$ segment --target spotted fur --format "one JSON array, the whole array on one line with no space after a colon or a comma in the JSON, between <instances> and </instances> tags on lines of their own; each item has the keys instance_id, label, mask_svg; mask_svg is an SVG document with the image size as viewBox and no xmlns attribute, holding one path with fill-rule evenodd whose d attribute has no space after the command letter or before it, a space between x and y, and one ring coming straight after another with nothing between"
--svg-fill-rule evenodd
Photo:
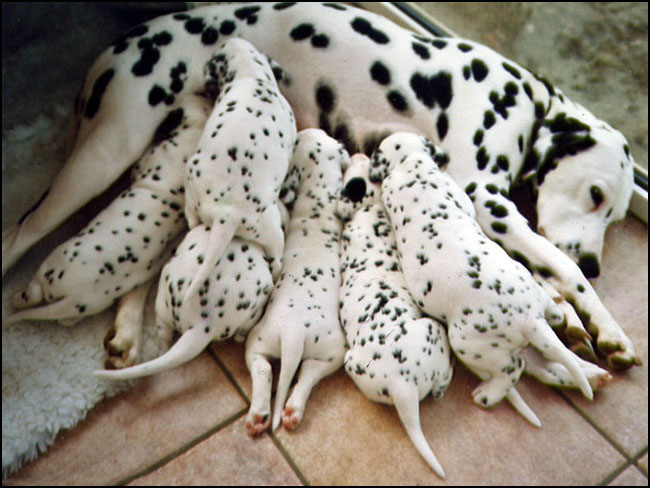
<instances>
[{"instance_id":1,"label":"spotted fur","mask_svg":"<svg viewBox=\"0 0 650 488\"><path fill-rule=\"evenodd\" d=\"M43 262L26 288L13 297L13 306L22 310L2 321L8 323L23 320L56 320L71 324L85 316L98 313L111 305L115 299L153 277L170 257L169 245L186 227L184 214L183 161L192 154L208 115L211 101L202 97L192 96L187 98L179 109L169 112L166 123L161 125L157 139L131 171L132 184L77 235L58 246Z\"/></svg>"},{"instance_id":2,"label":"spotted fur","mask_svg":"<svg viewBox=\"0 0 650 488\"><path fill-rule=\"evenodd\" d=\"M511 222L506 224L490 212L476 214L483 229L537 273L551 271L561 295L576 304L583 316L590 315L600 350L609 356L610 363L628 367L638 362L631 343L590 288L585 296L575 290L579 271L561 258L556 246L569 254L587 276L597 276L606 226L625 215L632 189L632 156L622 135L567 98L548 81L482 45L462 39L433 38L415 35L376 15L347 6L329 3L267 3L247 5L212 5L156 18L131 30L104 52L91 68L76 105L80 125L74 150L42 201L15 226L3 232L3 273L32 245L118 177L144 149L167 112L176 108L186 94L206 91L203 69L222 41L234 36L247 39L282 66L282 91L294 109L299 128L319 127L343 143L350 153L361 151L370 154L387 134L404 130L424 134L448 152L452 163L445 168L463 189L494 187L504 199L523 174L538 189L537 206L541 231L548 239L539 239L513 205L508 209ZM473 195L477 210L493 199L482 190Z\"/></svg>"},{"instance_id":3,"label":"spotted fur","mask_svg":"<svg viewBox=\"0 0 650 488\"><path fill-rule=\"evenodd\" d=\"M272 276L263 250L258 244L236 238L229 243L223 256L210 271L204 291L201 295L199 314L191 321L186 321L180 311L181 306L193 279L204 261L210 240L210 230L201 224L189 231L161 273L156 301L156 322L159 334L170 342L175 331L182 335L167 353L151 361L129 368L110 371L96 371L95 376L115 380L131 379L156 374L188 362L202 352L211 341L223 341L234 337L242 341L261 316L273 286Z\"/></svg>"},{"instance_id":4,"label":"spotted fur","mask_svg":"<svg viewBox=\"0 0 650 488\"><path fill-rule=\"evenodd\" d=\"M560 323L563 319L561 311L535 281L525 267L508 256L503 249L486 236L476 222L474 208L469 198L449 175L440 170L434 161L445 161L446 155L422 137L414 134L400 133L385 139L380 146L378 158L387 158L388 173L382 184L382 198L394 229L400 261L408 288L419 307L426 313L446 323L450 343L456 356L483 381L472 393L475 403L483 407L491 407L506 397L532 424L539 425L539 420L518 395L514 387L526 365L518 352L530 344L539 350L547 359L564 365L586 397L592 399L592 389L575 355L562 344L549 325Z\"/></svg>"},{"instance_id":5,"label":"spotted fur","mask_svg":"<svg viewBox=\"0 0 650 488\"><path fill-rule=\"evenodd\" d=\"M287 234L283 267L262 320L251 332L246 343L246 362L252 378L251 404L247 418L247 427L251 436L258 435L271 425L274 430L282 423L287 430L296 428L303 416L308 397L313 387L323 378L341 367L345 350L345 341L338 319L338 297L340 284L339 249L341 223L335 215L337 195L341 186L341 168L347 165L348 156L340 144L318 129L300 131L292 162L298 183ZM281 358L281 368L271 422L270 409L272 377L270 358ZM296 383L287 401L289 388L299 366L300 370Z\"/></svg>"},{"instance_id":6,"label":"spotted fur","mask_svg":"<svg viewBox=\"0 0 650 488\"><path fill-rule=\"evenodd\" d=\"M405 282L397 256L397 248L391 225L380 198L380 186L368 179L369 161L367 156L357 154L352 157L352 164L345 174L344 186L338 208L339 213L345 221L342 238L341 255L342 283L339 295L340 319L345 332L349 349L345 354L344 369L368 399L394 405L410 439L427 464L441 477L445 478L445 472L430 448L422 432L419 417L419 402L431 392L434 398L441 398L451 381L453 372L446 332L437 321L424 317L412 298Z\"/></svg>"},{"instance_id":7,"label":"spotted fur","mask_svg":"<svg viewBox=\"0 0 650 488\"><path fill-rule=\"evenodd\" d=\"M261 245L269 262L274 279L279 275L284 249L284 237L279 197L280 188L286 176L296 135L295 120L290 107L279 91L269 61L248 42L240 39L231 39L224 44L206 67L206 76L218 97L195 152L185 167L186 198L185 211L190 229L200 224L209 228L211 237L206 249L204 260L187 291L180 310L183 322L190 323L197 321L208 275L235 236Z\"/></svg>"}]
</instances>

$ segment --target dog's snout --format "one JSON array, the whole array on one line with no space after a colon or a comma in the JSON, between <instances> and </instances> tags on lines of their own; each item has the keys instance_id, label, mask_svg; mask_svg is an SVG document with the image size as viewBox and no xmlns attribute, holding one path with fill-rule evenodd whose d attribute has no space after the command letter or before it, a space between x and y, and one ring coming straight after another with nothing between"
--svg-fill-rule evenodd
<instances>
[{"instance_id":1,"label":"dog's snout","mask_svg":"<svg viewBox=\"0 0 650 488\"><path fill-rule=\"evenodd\" d=\"M355 177L350 180L342 191L342 195L350 199L352 202L357 203L361 201L364 197L366 192L366 184L364 179L360 177Z\"/></svg>"},{"instance_id":2,"label":"dog's snout","mask_svg":"<svg viewBox=\"0 0 650 488\"><path fill-rule=\"evenodd\" d=\"M578 265L587 279L588 278L595 278L599 276L600 272L600 268L598 258L595 253L584 253L579 256L578 261Z\"/></svg>"}]
</instances>

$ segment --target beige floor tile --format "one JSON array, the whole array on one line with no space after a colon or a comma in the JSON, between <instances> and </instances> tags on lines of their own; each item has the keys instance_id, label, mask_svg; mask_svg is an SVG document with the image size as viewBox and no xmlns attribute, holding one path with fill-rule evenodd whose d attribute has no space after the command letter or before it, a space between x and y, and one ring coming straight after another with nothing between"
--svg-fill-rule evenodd
<instances>
[{"instance_id":1,"label":"beige floor tile","mask_svg":"<svg viewBox=\"0 0 650 488\"><path fill-rule=\"evenodd\" d=\"M647 477L642 474L635 466L629 466L621 473L608 484L608 486L648 486L648 481Z\"/></svg>"},{"instance_id":2,"label":"beige floor tile","mask_svg":"<svg viewBox=\"0 0 650 488\"><path fill-rule=\"evenodd\" d=\"M542 430L530 426L505 403L488 412L472 404L470 393L478 382L460 366L450 389L441 401L433 401L430 397L422 403L421 412L424 433L447 473L447 484L593 484L603 479L625 460L556 393L528 379L520 384L519 391L534 409L544 424ZM408 439L393 408L369 402L354 386L342 370L322 382L312 393L302 425L292 434L280 429L277 436L308 481L313 484L442 484L440 480L420 458Z\"/></svg>"},{"instance_id":3,"label":"beige floor tile","mask_svg":"<svg viewBox=\"0 0 650 488\"><path fill-rule=\"evenodd\" d=\"M608 231L603 261L602 275L594 282L594 286L604 304L632 340L636 351L643 364L626 372L614 374L616 380L596 395L595 401L591 403L574 392L567 396L594 421L606 434L623 448L628 455L633 456L648 444L648 250L647 227L635 218L628 217L626 220L613 226Z\"/></svg>"},{"instance_id":4,"label":"beige floor tile","mask_svg":"<svg viewBox=\"0 0 650 488\"><path fill-rule=\"evenodd\" d=\"M55 443L42 457L27 465L9 480L12 484L111 484L133 475L184 446L245 407L244 401L208 354L204 353L193 361L177 369L153 377L140 380L134 388L97 406L84 421L71 431L62 432Z\"/></svg>"},{"instance_id":5,"label":"beige floor tile","mask_svg":"<svg viewBox=\"0 0 650 488\"><path fill-rule=\"evenodd\" d=\"M254 440L248 436L245 426L245 416L242 417L152 473L134 480L131 484L135 486L144 485L220 485L224 484L247 485L301 485L300 481L267 434Z\"/></svg>"},{"instance_id":6,"label":"beige floor tile","mask_svg":"<svg viewBox=\"0 0 650 488\"><path fill-rule=\"evenodd\" d=\"M637 462L637 464L643 473L647 476L648 474L648 454L647 452L642 456L641 456Z\"/></svg>"}]
</instances>

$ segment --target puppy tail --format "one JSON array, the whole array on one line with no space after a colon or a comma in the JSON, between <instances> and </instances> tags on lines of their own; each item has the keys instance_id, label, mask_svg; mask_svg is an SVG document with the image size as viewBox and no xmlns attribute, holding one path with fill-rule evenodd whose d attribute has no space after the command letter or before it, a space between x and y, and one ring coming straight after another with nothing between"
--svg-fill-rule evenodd
<instances>
[{"instance_id":1,"label":"puppy tail","mask_svg":"<svg viewBox=\"0 0 650 488\"><path fill-rule=\"evenodd\" d=\"M288 392L292 381L301 362L305 343L301 340L296 341L294 337L282 337L281 342L281 365L273 412L272 425L272 431L278 428L280 424L283 409L288 396Z\"/></svg>"},{"instance_id":2,"label":"puppy tail","mask_svg":"<svg viewBox=\"0 0 650 488\"><path fill-rule=\"evenodd\" d=\"M562 364L567 368L574 380L576 385L589 400L593 400L593 391L584 371L581 367L575 355L568 349L564 345L556 335L545 320L541 319L533 322L530 327L528 337L530 342L546 359L558 362Z\"/></svg>"},{"instance_id":3,"label":"puppy tail","mask_svg":"<svg viewBox=\"0 0 650 488\"><path fill-rule=\"evenodd\" d=\"M444 480L446 475L444 470L431 449L422 431L419 413L419 402L417 386L410 384L406 384L402 382L396 382L390 388L389 393L397 411L399 417L407 433L415 448L433 471Z\"/></svg>"},{"instance_id":4,"label":"puppy tail","mask_svg":"<svg viewBox=\"0 0 650 488\"><path fill-rule=\"evenodd\" d=\"M212 339L211 335L205 332L202 328L197 326L185 332L166 353L150 361L127 368L116 370L98 370L93 372L94 376L102 379L115 380L128 380L152 375L172 369L192 360L202 352Z\"/></svg>"},{"instance_id":5,"label":"puppy tail","mask_svg":"<svg viewBox=\"0 0 650 488\"><path fill-rule=\"evenodd\" d=\"M190 317L197 313L201 308L201 296L205 293L203 289L209 287L209 276L213 271L218 261L224 254L229 244L234 238L239 223L232 215L225 219L225 223L221 225L215 220L211 228L209 239L204 258L196 274L192 280L184 295L180 309L181 323L190 323L182 319L185 317Z\"/></svg>"},{"instance_id":6,"label":"puppy tail","mask_svg":"<svg viewBox=\"0 0 650 488\"><path fill-rule=\"evenodd\" d=\"M536 427L540 428L542 427L542 423L534 412L526 403L516 389L513 386L509 391L506 397L509 402L516 411L521 415L529 422Z\"/></svg>"},{"instance_id":7,"label":"puppy tail","mask_svg":"<svg viewBox=\"0 0 650 488\"><path fill-rule=\"evenodd\" d=\"M39 307L22 310L6 317L2 319L3 325L9 325L23 321L37 321L41 320L54 321L62 321L67 320L69 325L73 323L87 315L80 311L80 309L74 305L73 300L69 298L62 299Z\"/></svg>"}]
</instances>

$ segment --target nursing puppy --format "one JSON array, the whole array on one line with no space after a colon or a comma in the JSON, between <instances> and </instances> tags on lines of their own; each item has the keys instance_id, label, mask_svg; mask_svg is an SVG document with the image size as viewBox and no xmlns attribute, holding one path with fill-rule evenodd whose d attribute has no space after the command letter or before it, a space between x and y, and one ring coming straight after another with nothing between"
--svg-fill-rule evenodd
<instances>
[{"instance_id":1,"label":"nursing puppy","mask_svg":"<svg viewBox=\"0 0 650 488\"><path fill-rule=\"evenodd\" d=\"M220 259L208 275L208 282L202 295L198 318L188 323L179 311L188 289L208 250L211 231L201 224L188 232L172 258L162 270L155 307L158 333L170 342L175 331L180 332L181 336L169 351L154 360L125 369L96 371L95 375L102 378L117 380L131 379L159 373L186 363L201 353L211 341L222 341L234 337L242 341L261 316L273 286L270 270L262 248L258 244L235 238L227 246L225 255Z\"/></svg>"},{"instance_id":2,"label":"nursing puppy","mask_svg":"<svg viewBox=\"0 0 650 488\"><path fill-rule=\"evenodd\" d=\"M226 42L206 67L208 81L219 95L212 113L207 122L196 151L186 165L185 182L186 195L185 212L190 228L203 224L211 229L210 239L203 262L185 295L179 314L190 314L183 321L190 323L201 319L198 315L202 298L200 292L211 271L235 236L262 246L270 263L273 276L277 278L281 265L284 246L284 236L278 202L279 191L287 172L296 134L295 121L291 108L279 91L269 60L262 55L248 42L240 39L232 39Z\"/></svg>"},{"instance_id":3,"label":"nursing puppy","mask_svg":"<svg viewBox=\"0 0 650 488\"><path fill-rule=\"evenodd\" d=\"M375 164L388 165L388 173L382 184L382 198L395 231L400 260L407 284L412 296L424 312L447 323L449 341L457 357L483 381L473 392L474 402L483 407L491 407L506 397L525 418L535 425L542 425L513 388L526 366L519 354L521 348L531 344L548 359L563 364L585 396L592 400L593 392L588 380L575 355L562 344L549 325L564 320L561 311L521 264L511 259L500 246L487 238L474 219L474 208L469 198L434 161L445 163L447 157L424 138L413 134L401 133L385 138L375 156Z\"/></svg>"},{"instance_id":4,"label":"nursing puppy","mask_svg":"<svg viewBox=\"0 0 650 488\"><path fill-rule=\"evenodd\" d=\"M394 405L409 437L424 460L440 477L445 478L445 472L433 453L422 432L419 416L419 402L431 392L434 398L441 398L451 381L453 373L448 340L444 328L434 320L424 317L409 293L397 257L397 249L393 232L381 200L379 184L372 184L368 178L369 160L365 155L354 155L344 179L344 187L338 209L339 214L345 221L342 238L340 308L340 319L346 334L349 349L345 356L344 369L368 399Z\"/></svg>"},{"instance_id":5,"label":"nursing puppy","mask_svg":"<svg viewBox=\"0 0 650 488\"><path fill-rule=\"evenodd\" d=\"M307 399L313 387L323 378L341 368L345 351L345 340L338 320L338 297L340 284L339 247L341 223L335 215L337 196L341 186L341 168L348 164L348 156L340 144L320 130L310 129L300 132L291 164L299 182L288 228L282 272L269 301L264 317L250 333L246 343L246 362L252 378L251 406L247 418L247 430L252 437L269 428L272 379L270 358L281 358L281 368L274 406L272 428L277 428L281 421L286 429L294 429L302 419ZM299 377L288 400L288 389L301 361Z\"/></svg>"},{"instance_id":6,"label":"nursing puppy","mask_svg":"<svg viewBox=\"0 0 650 488\"><path fill-rule=\"evenodd\" d=\"M57 320L69 325L86 316L98 313L110 306L114 300L154 276L170 257L169 243L185 229L183 183L183 161L192 156L213 102L206 98L189 95L180 108L169 113L165 123L160 126L152 146L134 167L131 174L133 184L101 212L78 234L55 248L40 266L35 276L25 288L13 297L12 305L20 311L3 320L4 324L25 320Z\"/></svg>"}]
</instances>

